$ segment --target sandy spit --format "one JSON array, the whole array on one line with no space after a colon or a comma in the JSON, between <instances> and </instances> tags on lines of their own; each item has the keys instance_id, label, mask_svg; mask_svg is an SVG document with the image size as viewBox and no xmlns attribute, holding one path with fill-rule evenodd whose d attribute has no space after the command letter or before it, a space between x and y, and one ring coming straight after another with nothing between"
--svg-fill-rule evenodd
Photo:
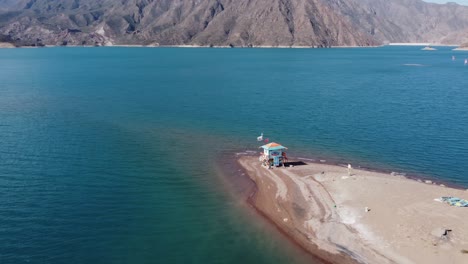
<instances>
[{"instance_id":1,"label":"sandy spit","mask_svg":"<svg viewBox=\"0 0 468 264\"><path fill-rule=\"evenodd\" d=\"M269 170L261 166L256 157L243 156L237 160L257 186L257 191L251 202L259 211L299 244L314 255L333 263L468 263L468 239L468 231L466 220L468 216L468 208L453 207L433 200L442 196L453 196L468 199L468 191L436 185L431 182L425 183L403 177L383 173L352 169L349 176L347 168L335 165L309 163L305 165L290 167L280 167ZM446 235L441 234L450 229Z\"/></svg>"}]
</instances>

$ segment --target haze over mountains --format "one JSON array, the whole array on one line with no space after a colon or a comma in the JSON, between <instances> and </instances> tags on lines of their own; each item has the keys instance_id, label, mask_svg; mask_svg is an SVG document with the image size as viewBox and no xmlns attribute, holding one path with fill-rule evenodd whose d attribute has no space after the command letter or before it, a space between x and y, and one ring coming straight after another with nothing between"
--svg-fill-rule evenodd
<instances>
[{"instance_id":1,"label":"haze over mountains","mask_svg":"<svg viewBox=\"0 0 468 264\"><path fill-rule=\"evenodd\" d=\"M241 46L366 46L377 45L387 42L425 42L447 44L457 44L468 42L468 7L451 3L442 5L428 3L418 0L100 0L0 0L0 42L10 42L20 46L26 45L166 45Z\"/></svg>"}]
</instances>

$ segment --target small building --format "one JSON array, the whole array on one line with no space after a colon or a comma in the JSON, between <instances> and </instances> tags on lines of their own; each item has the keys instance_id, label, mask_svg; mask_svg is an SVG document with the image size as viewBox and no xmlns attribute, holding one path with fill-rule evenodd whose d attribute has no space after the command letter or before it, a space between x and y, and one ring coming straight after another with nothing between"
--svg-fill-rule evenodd
<instances>
[{"instance_id":1,"label":"small building","mask_svg":"<svg viewBox=\"0 0 468 264\"><path fill-rule=\"evenodd\" d=\"M284 150L288 149L287 148L277 143L273 142L259 147L264 149L259 158L263 165L270 167L271 166L279 166L284 164L284 163L287 159L286 153Z\"/></svg>"}]
</instances>

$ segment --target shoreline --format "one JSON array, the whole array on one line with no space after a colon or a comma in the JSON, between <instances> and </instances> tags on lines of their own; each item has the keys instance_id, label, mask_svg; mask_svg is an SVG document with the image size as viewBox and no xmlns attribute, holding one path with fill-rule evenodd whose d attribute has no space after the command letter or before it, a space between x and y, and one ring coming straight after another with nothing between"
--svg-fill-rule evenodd
<instances>
[{"instance_id":1,"label":"shoreline","mask_svg":"<svg viewBox=\"0 0 468 264\"><path fill-rule=\"evenodd\" d=\"M464 185L455 183L448 180L444 180L427 174L423 174L419 172L410 171L406 171L402 168L398 169L389 167L384 169L376 167L376 165L369 164L365 165L357 163L355 159L353 163L353 168L364 171L382 174L388 174L389 176L404 177L407 179L419 182L420 183L424 183L427 181L431 181L431 184L434 185L442 186L460 190L468 190L468 185ZM305 162L311 164L319 164L328 165L346 168L346 167L349 162L339 157L321 157L309 158L299 156L291 158L293 159ZM245 153L244 156L249 154ZM306 157L307 155L301 155Z\"/></svg>"},{"instance_id":2,"label":"shoreline","mask_svg":"<svg viewBox=\"0 0 468 264\"><path fill-rule=\"evenodd\" d=\"M12 48L16 48L13 44L6 42L0 42L0 49L4 49L9 48L7 49Z\"/></svg>"},{"instance_id":3,"label":"shoreline","mask_svg":"<svg viewBox=\"0 0 468 264\"><path fill-rule=\"evenodd\" d=\"M105 47L126 48L209 48L228 49L232 48L239 49L345 49L368 48L377 48L389 46L398 47L422 47L426 46L441 47L457 47L460 45L448 44L439 44L417 43L393 43L371 46L350 46L346 45L342 46L328 46L324 47L318 46L295 46L279 45L275 46L271 45L247 46L230 46L196 45L157 45L151 44L147 45L139 44L128 44L96 45L55 45L33 46L16 46L10 43L2 43L5 45L0 45L0 49L3 48L55 48L60 47L67 48L101 48ZM468 50L468 48L455 48L451 50L459 51L463 51Z\"/></svg>"},{"instance_id":4,"label":"shoreline","mask_svg":"<svg viewBox=\"0 0 468 264\"><path fill-rule=\"evenodd\" d=\"M230 49L232 48L237 49L342 49L377 48L389 46L390 47L421 47L428 46L428 44L422 43L392 43L384 45L368 46L330 46L326 47L314 46L286 46L282 45L274 46L269 45L251 46L223 46L201 45L142 45L138 44L104 45L100 45L96 46L92 45L68 45L64 46L60 45L28 46L16 46L10 43L3 43L0 47L0 49L8 48L113 48L111 47L118 48L196 48ZM468 48L455 48L459 45L447 44L432 44L429 46L436 47L455 47L452 51L467 51Z\"/></svg>"},{"instance_id":5,"label":"shoreline","mask_svg":"<svg viewBox=\"0 0 468 264\"><path fill-rule=\"evenodd\" d=\"M324 180L322 174L305 176L318 168L325 169L327 176L345 172L346 168L340 165L335 165L306 161L307 165L290 168L280 168L269 170L262 167L256 162L257 158L246 153L238 156L238 163L246 173L256 184L255 191L247 200L261 215L270 221L295 242L313 255L330 262L347 263L360 263L364 262L377 263L416 263L412 254L408 256L389 246L381 248L380 243L367 241L360 236L362 232L372 234L373 226L381 224L377 221L365 224L353 224L341 221L343 217L339 211L351 210L349 205L344 205L347 201L341 201L339 196L346 192L346 188L339 191L333 190L335 184L341 181L345 184L352 184L352 180L343 180L335 175L333 181ZM375 185L374 188L382 188L382 181L394 187L399 184L425 190L447 190L461 194L466 196L459 197L467 199L468 192L461 189L455 189L430 183L423 183L420 179L416 180L405 175L392 175L385 173L359 169L353 169L353 172L363 179L353 179L362 184ZM459 210L463 216L468 217L467 209L451 207L445 204L435 204L431 199L428 206L438 206L449 211ZM299 224L305 222L304 214L308 214L310 226ZM427 231L423 236L428 240L432 236ZM388 244L388 234L384 238L382 244ZM305 209L315 203L315 209ZM335 203L336 208L330 207L330 203ZM340 236L336 236L336 230L340 230ZM451 252L459 257L460 252ZM360 217L365 217L374 213L365 214ZM334 241L340 243L329 243L325 241ZM439 248L450 247L445 244ZM377 204L370 208L379 208ZM328 195L330 199L322 199ZM313 184L314 188L306 187ZM377 228L378 233L384 232ZM302 212L302 217L296 214ZM404 216L411 218L411 214ZM398 212L397 208L390 207ZM462 232L457 229L458 235ZM468 258L467 254L461 257ZM362 199L357 196L356 200ZM419 245L417 240L414 244ZM316 198L322 196L321 200ZM298 193L303 194L302 198ZM289 194L292 190L294 194ZM400 224L404 226L405 222ZM372 198L369 203L373 202Z\"/></svg>"},{"instance_id":6,"label":"shoreline","mask_svg":"<svg viewBox=\"0 0 468 264\"><path fill-rule=\"evenodd\" d=\"M101 45L97 46L83 45L68 45L64 46L58 45L31 46L16 46L8 42L9 45L4 47L0 46L0 48L105 48L110 47L121 48L205 48L224 49L228 49L232 48L237 49L328 49L365 48L377 48L382 47L385 45L371 46L331 46L327 47L311 46L285 46L281 45L275 46L266 45L256 46L223 46L201 45L141 45L137 44L133 45L129 44L115 45Z\"/></svg>"},{"instance_id":7,"label":"shoreline","mask_svg":"<svg viewBox=\"0 0 468 264\"><path fill-rule=\"evenodd\" d=\"M452 44L430 43L389 43L388 46L426 46L443 47L457 47L460 45L458 44Z\"/></svg>"},{"instance_id":8,"label":"shoreline","mask_svg":"<svg viewBox=\"0 0 468 264\"><path fill-rule=\"evenodd\" d=\"M274 237L280 239L284 239L284 242L296 248L301 255L301 259L306 259L306 263L315 263L328 264L337 263L335 257L334 262L321 257L315 252L313 252L299 242L259 208L255 205L255 200L258 193L258 186L252 178L248 174L246 169L238 162L238 158L246 156L249 157L253 157L253 153L257 151L249 152L241 152L236 153L234 159L232 153L224 153L220 155L216 163L217 165L218 174L223 175L225 191L229 193L235 200L245 204L249 214L253 213L252 221L260 220L262 224L268 225L272 232L276 233Z\"/></svg>"},{"instance_id":9,"label":"shoreline","mask_svg":"<svg viewBox=\"0 0 468 264\"><path fill-rule=\"evenodd\" d=\"M460 44L423 43L425 42L417 43L407 43L403 42L399 43L386 43L378 45L362 46L345 45L339 46L311 46L307 45L303 46L297 45L249 45L245 46L225 45L212 45L214 44L206 45L189 44L169 45L162 45L158 43L144 44L117 44L109 43L94 45L54 45L22 46L18 46L13 43L7 42L0 42L0 48L41 48L64 47L117 47L140 48L258 48L265 49L269 48L278 49L317 49L340 48L375 48L389 46L411 46L416 47L423 46L446 47L456 47L452 50L467 50L468 48L459 48Z\"/></svg>"}]
</instances>

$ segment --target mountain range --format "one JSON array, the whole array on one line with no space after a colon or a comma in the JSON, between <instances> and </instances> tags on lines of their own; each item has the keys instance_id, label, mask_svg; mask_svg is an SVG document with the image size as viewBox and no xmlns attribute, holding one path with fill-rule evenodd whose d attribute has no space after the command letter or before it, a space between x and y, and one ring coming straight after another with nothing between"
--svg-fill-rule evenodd
<instances>
[{"instance_id":1,"label":"mountain range","mask_svg":"<svg viewBox=\"0 0 468 264\"><path fill-rule=\"evenodd\" d=\"M18 46L72 45L187 45L244 47L259 46L309 46L318 47L341 46L369 46L380 45L387 42L409 42L447 44L459 44L468 42L468 7L452 3L442 5L429 3L418 0L99 0L0 0L0 42L8 42Z\"/></svg>"}]
</instances>

